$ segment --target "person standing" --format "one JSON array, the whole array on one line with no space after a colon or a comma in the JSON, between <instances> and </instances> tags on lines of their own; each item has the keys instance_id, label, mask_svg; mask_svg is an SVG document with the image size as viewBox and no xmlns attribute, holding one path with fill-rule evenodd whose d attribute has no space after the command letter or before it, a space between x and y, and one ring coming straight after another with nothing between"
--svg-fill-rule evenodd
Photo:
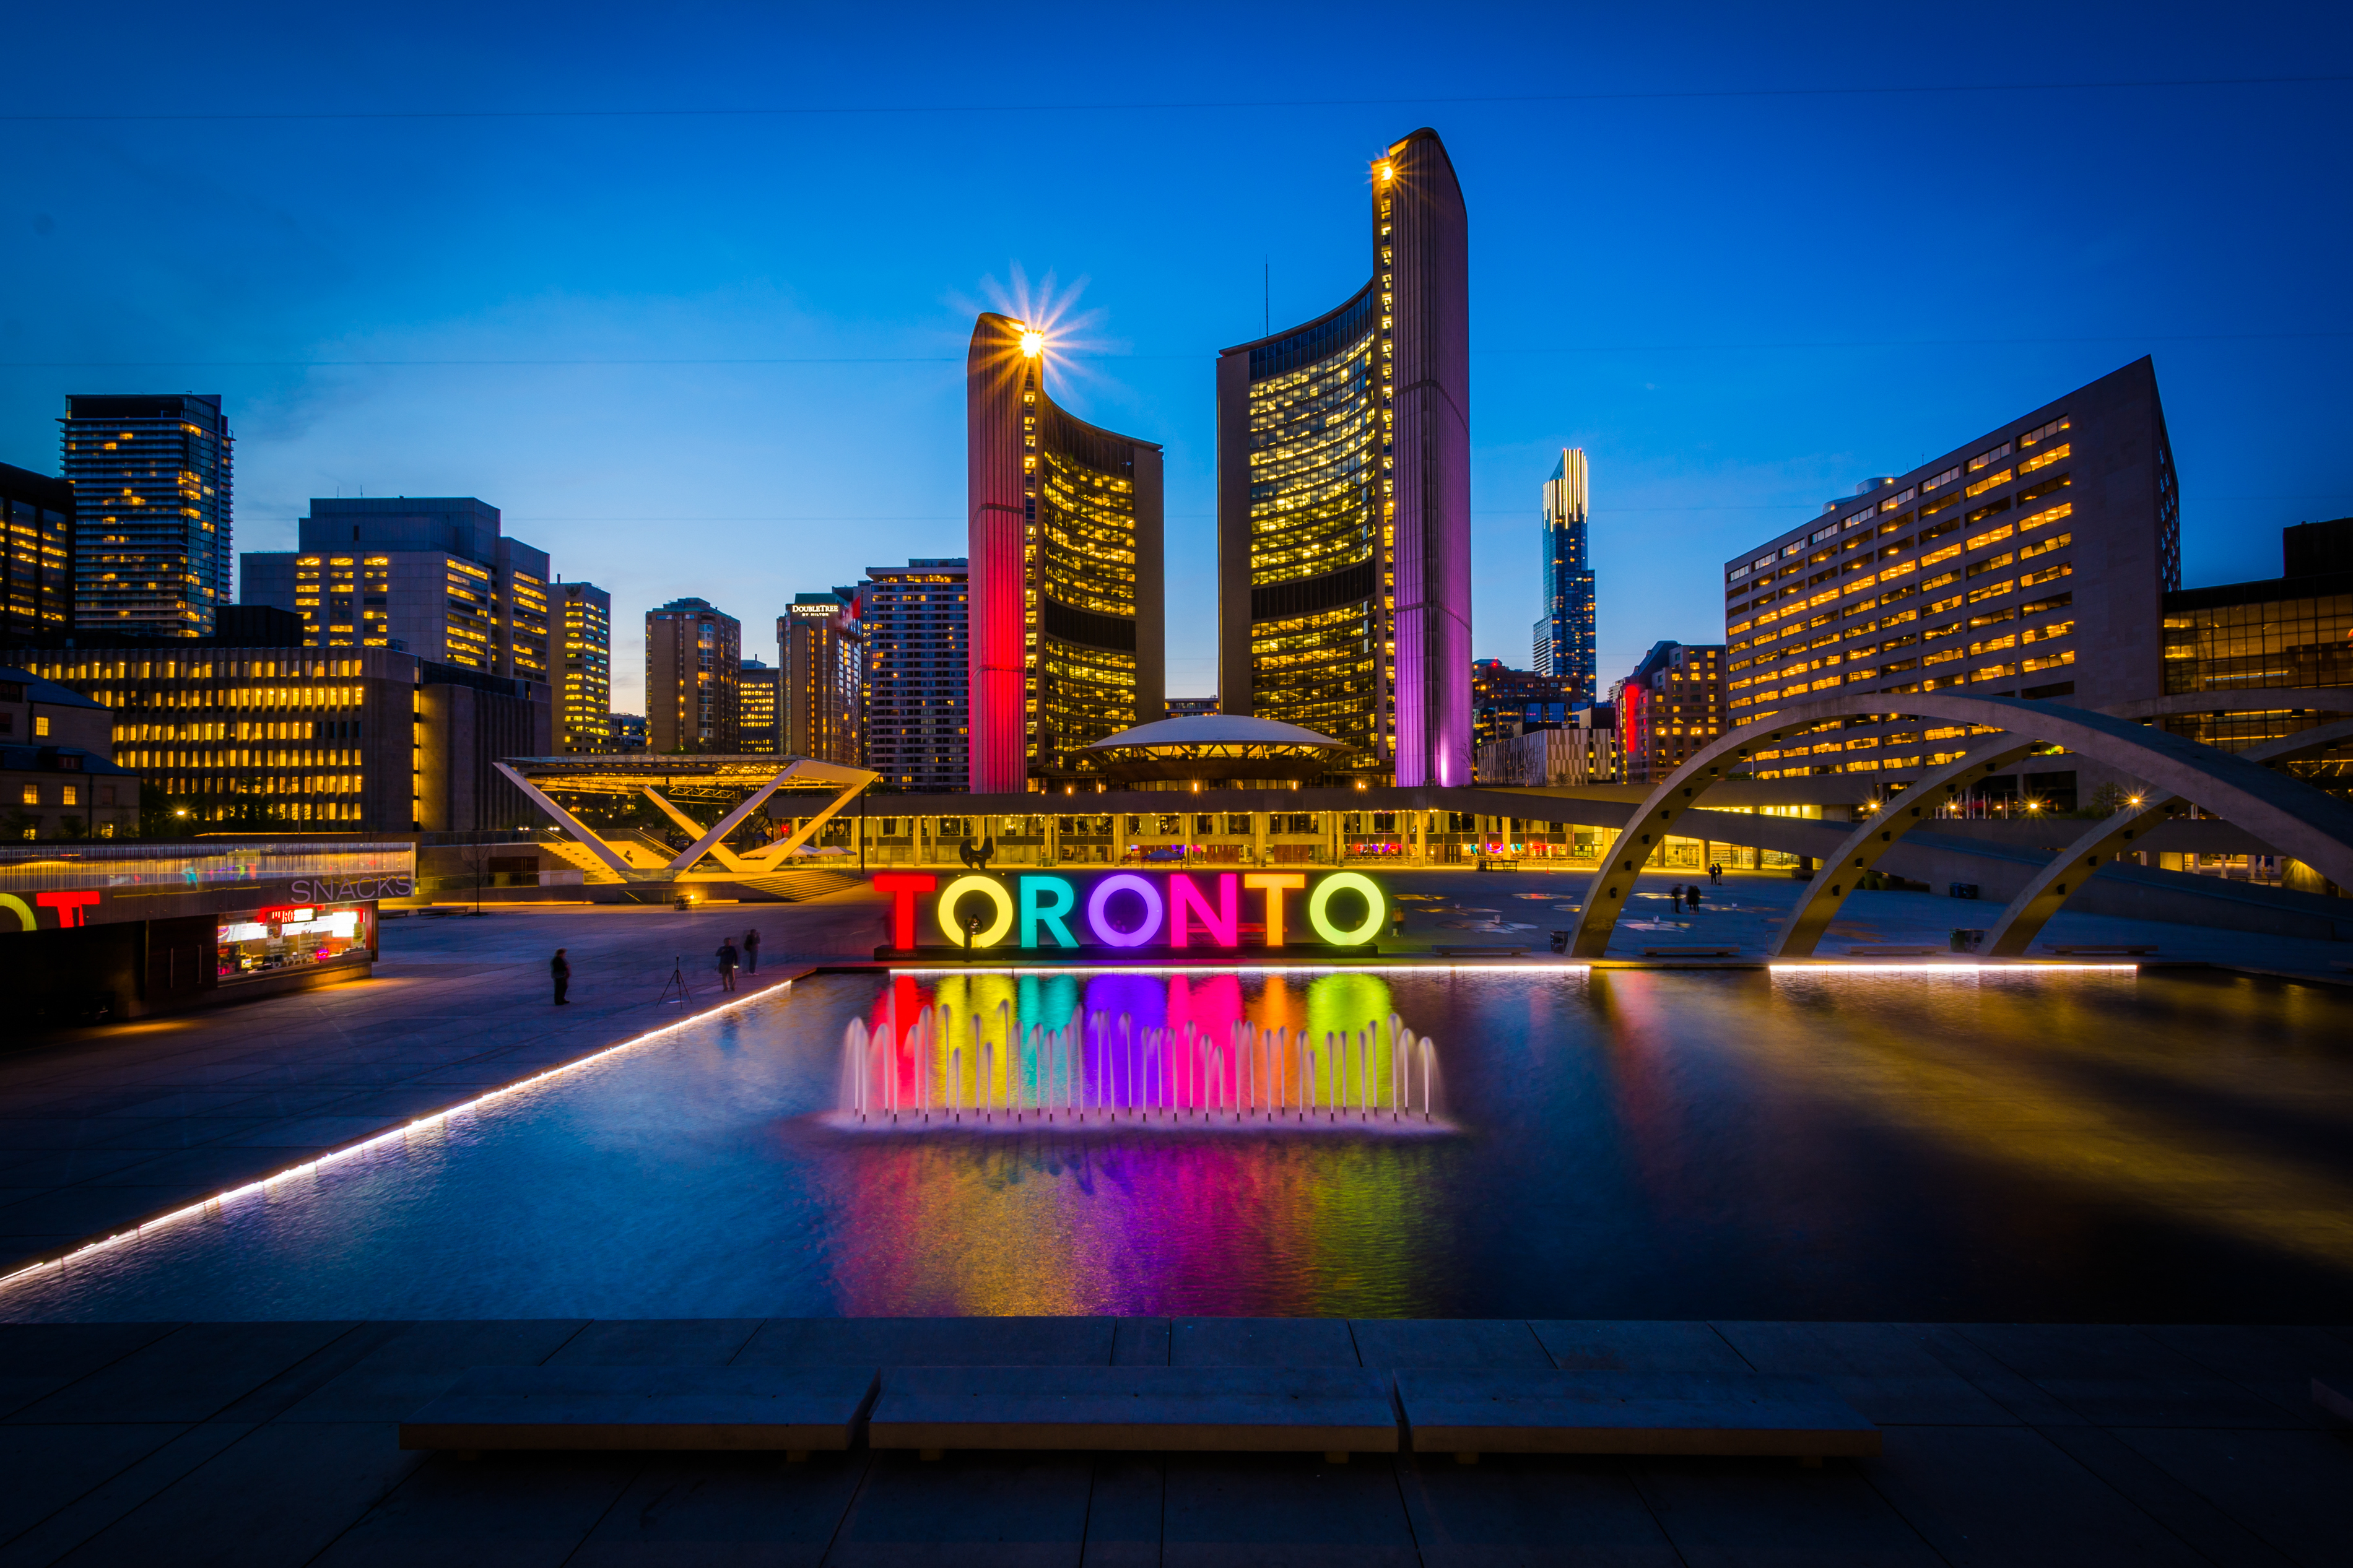
<instances>
[{"instance_id":1,"label":"person standing","mask_svg":"<svg viewBox=\"0 0 2353 1568\"><path fill-rule=\"evenodd\" d=\"M744 962L744 968L747 974L757 975L760 938L757 929L747 930L742 944Z\"/></svg>"},{"instance_id":2,"label":"person standing","mask_svg":"<svg viewBox=\"0 0 2353 1568\"><path fill-rule=\"evenodd\" d=\"M1711 863L1708 869L1711 884L1720 886L1722 878L1723 868L1720 863Z\"/></svg>"},{"instance_id":3,"label":"person standing","mask_svg":"<svg viewBox=\"0 0 2353 1568\"><path fill-rule=\"evenodd\" d=\"M736 989L735 978L739 957L738 951L731 939L724 939L715 956L715 965L723 993L733 993Z\"/></svg>"},{"instance_id":4,"label":"person standing","mask_svg":"<svg viewBox=\"0 0 2353 1568\"><path fill-rule=\"evenodd\" d=\"M571 971L566 957L566 949L559 948L555 952L551 962L551 973L554 993L554 1005L569 1005L566 994Z\"/></svg>"},{"instance_id":5,"label":"person standing","mask_svg":"<svg viewBox=\"0 0 2353 1568\"><path fill-rule=\"evenodd\" d=\"M1686 900L1691 911L1695 914L1700 910L1702 900L1702 889L1700 884L1692 884L1686 891Z\"/></svg>"},{"instance_id":6,"label":"person standing","mask_svg":"<svg viewBox=\"0 0 2353 1568\"><path fill-rule=\"evenodd\" d=\"M1679 914L1683 912L1684 893L1685 889L1682 884L1677 884L1671 887L1670 893L1673 902L1673 912Z\"/></svg>"}]
</instances>

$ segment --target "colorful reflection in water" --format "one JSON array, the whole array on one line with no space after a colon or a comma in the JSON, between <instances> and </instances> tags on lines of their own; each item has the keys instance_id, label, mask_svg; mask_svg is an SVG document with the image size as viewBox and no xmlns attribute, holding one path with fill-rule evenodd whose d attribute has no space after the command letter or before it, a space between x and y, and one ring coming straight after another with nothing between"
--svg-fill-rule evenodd
<instances>
[{"instance_id":1,"label":"colorful reflection in water","mask_svg":"<svg viewBox=\"0 0 2353 1568\"><path fill-rule=\"evenodd\" d=\"M844 1028L839 1126L872 1129L1017 1129L1028 1125L1435 1130L1436 1050L1392 1010L1388 985L1379 974L1345 971L1301 979L1276 973L1246 984L1239 973L1164 975L1127 972L893 975L866 1014Z\"/></svg>"}]
</instances>

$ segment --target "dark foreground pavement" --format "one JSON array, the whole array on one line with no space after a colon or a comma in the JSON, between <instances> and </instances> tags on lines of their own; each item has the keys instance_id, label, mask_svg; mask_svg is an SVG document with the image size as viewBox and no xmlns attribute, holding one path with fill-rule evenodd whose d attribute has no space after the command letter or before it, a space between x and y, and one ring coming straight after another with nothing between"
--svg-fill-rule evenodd
<instances>
[{"instance_id":1,"label":"dark foreground pavement","mask_svg":"<svg viewBox=\"0 0 2353 1568\"><path fill-rule=\"evenodd\" d=\"M0 1329L0 1563L414 1564L1345 1564L1657 1563L2317 1564L2344 1562L2353 1446L2311 1406L2310 1376L2353 1368L2353 1331L2269 1328L1178 1319L964 1319L46 1325ZM1884 1456L1809 1469L1783 1461L1486 1458L1475 1468L1409 1454L1334 1466L1305 1456L952 1454L939 1463L860 1449L787 1466L773 1456L491 1454L472 1461L398 1450L395 1426L472 1365L561 1363L648 1365L1176 1364L1706 1368L1818 1374L1885 1430Z\"/></svg>"}]
</instances>

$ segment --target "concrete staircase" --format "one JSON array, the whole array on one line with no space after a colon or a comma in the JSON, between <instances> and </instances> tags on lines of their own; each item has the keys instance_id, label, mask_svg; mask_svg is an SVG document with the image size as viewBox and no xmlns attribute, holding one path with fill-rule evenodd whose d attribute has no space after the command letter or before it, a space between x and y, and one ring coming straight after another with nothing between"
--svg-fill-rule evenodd
<instances>
[{"instance_id":1,"label":"concrete staircase","mask_svg":"<svg viewBox=\"0 0 2353 1568\"><path fill-rule=\"evenodd\" d=\"M542 839L538 847L583 869L586 883L589 885L619 883L623 879L584 845L570 839Z\"/></svg>"},{"instance_id":2,"label":"concrete staircase","mask_svg":"<svg viewBox=\"0 0 2353 1568\"><path fill-rule=\"evenodd\" d=\"M802 901L860 885L862 879L857 874L813 868L784 871L764 876L731 879L737 888L782 901Z\"/></svg>"}]
</instances>

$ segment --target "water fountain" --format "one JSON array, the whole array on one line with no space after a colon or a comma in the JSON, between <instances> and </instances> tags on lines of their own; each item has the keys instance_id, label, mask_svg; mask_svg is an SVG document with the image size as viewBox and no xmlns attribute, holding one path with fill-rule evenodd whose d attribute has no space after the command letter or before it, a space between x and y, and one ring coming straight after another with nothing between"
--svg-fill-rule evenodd
<instances>
[{"instance_id":1,"label":"water fountain","mask_svg":"<svg viewBox=\"0 0 2353 1568\"><path fill-rule=\"evenodd\" d=\"M1392 1013L1349 1030L1261 1025L1240 1016L1216 1029L1187 1020L1173 1025L1141 1025L1127 1012L1074 1005L1064 1017L1027 1021L1003 1000L989 1011L963 1013L939 1001L919 1004L904 1017L894 992L873 1021L854 1017L844 1028L839 1108L824 1120L844 1130L879 1131L1121 1129L1402 1132L1451 1131L1440 1112L1436 1047Z\"/></svg>"}]
</instances>

